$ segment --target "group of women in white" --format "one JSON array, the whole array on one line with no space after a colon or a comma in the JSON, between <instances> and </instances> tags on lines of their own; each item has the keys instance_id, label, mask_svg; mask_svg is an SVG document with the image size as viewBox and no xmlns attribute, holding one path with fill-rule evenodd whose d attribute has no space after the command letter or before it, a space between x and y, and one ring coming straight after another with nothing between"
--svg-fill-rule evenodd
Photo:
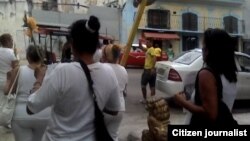
<instances>
[{"instance_id":1,"label":"group of women in white","mask_svg":"<svg viewBox=\"0 0 250 141\"><path fill-rule=\"evenodd\" d=\"M103 47L101 57L97 60L93 58L99 45L99 35L100 23L97 17L92 16L87 20L77 20L71 25L69 34L71 46L71 50L74 57L74 61L67 63L59 63L52 66L43 64L43 53L37 46L29 45L26 51L26 57L29 64L18 67L20 69L16 87L18 91L17 93L16 106L11 124L11 128L13 131L16 141L77 141L81 140L96 141L94 119L95 115L93 98L88 86L88 81L79 61L83 62L87 65L91 75L93 83L94 92L97 98L97 102L100 109L103 110L106 126L113 140L117 141L119 136L118 132L125 109L124 93L128 82L128 75L126 69L122 66L118 64L121 49L118 45L110 44ZM0 52L1 94L1 98L8 93L13 82L13 75L16 71L17 65L15 65L16 58L12 49L6 45L2 43L2 45L7 47L0 47ZM10 35L9 42L14 43ZM101 58L102 62L99 61Z\"/></svg>"}]
</instances>

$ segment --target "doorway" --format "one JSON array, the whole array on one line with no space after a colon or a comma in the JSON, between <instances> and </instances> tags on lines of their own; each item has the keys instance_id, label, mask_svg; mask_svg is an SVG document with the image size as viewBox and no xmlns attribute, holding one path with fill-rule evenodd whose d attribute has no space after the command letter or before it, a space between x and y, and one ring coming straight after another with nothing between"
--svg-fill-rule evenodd
<instances>
[{"instance_id":1,"label":"doorway","mask_svg":"<svg viewBox=\"0 0 250 141\"><path fill-rule=\"evenodd\" d=\"M182 39L182 50L185 51L190 50L196 48L198 48L198 37L196 36L183 36Z\"/></svg>"}]
</instances>

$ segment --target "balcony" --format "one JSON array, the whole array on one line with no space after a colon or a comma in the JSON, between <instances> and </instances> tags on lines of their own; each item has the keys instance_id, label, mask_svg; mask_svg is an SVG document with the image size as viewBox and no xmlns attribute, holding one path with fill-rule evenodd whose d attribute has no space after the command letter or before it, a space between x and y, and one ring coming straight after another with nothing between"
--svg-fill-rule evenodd
<instances>
[{"instance_id":1,"label":"balcony","mask_svg":"<svg viewBox=\"0 0 250 141\"><path fill-rule=\"evenodd\" d=\"M191 4L190 3L207 4L212 5L222 5L226 6L224 5L231 6L239 6L244 5L244 4L246 0L157 0L159 1L166 2L170 2L187 3Z\"/></svg>"},{"instance_id":2,"label":"balcony","mask_svg":"<svg viewBox=\"0 0 250 141\"><path fill-rule=\"evenodd\" d=\"M170 22L170 28L153 28L149 26L146 13L144 13L139 26L139 29L150 30L160 31L165 32L163 31L178 32L197 33L202 33L208 28L218 28L227 29L230 34L235 35L242 36L245 32L244 21L242 20L236 19L233 24L230 23L226 25L224 23L225 19L224 18L206 17L201 17L197 16L197 20L196 20L193 22L189 21L189 23L193 26L195 26L195 28L185 28L187 27L182 24L184 24L183 17L182 15L170 15L169 23L166 23L167 26ZM165 23L160 23L163 24Z\"/></svg>"}]
</instances>

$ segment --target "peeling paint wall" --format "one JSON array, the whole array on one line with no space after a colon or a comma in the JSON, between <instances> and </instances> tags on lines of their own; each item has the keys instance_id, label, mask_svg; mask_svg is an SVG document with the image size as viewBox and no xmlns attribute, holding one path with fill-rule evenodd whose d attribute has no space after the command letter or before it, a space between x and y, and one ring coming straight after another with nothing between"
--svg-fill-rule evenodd
<instances>
[{"instance_id":1,"label":"peeling paint wall","mask_svg":"<svg viewBox=\"0 0 250 141\"><path fill-rule=\"evenodd\" d=\"M27 41L28 43L28 38L24 36L23 27L22 28L23 22L24 11L27 11L27 4L25 0L22 1L20 0L16 2L14 2L11 4L8 2L0 2L0 26L0 34L6 33L10 33L13 37L15 44L22 55L25 50L25 45ZM24 58L25 58L24 54L19 57Z\"/></svg>"},{"instance_id":2,"label":"peeling paint wall","mask_svg":"<svg viewBox=\"0 0 250 141\"><path fill-rule=\"evenodd\" d=\"M21 59L25 59L25 51L29 43L29 38L25 35L24 34L23 19L24 15L24 11L28 11L28 5L26 1L27 0L16 0L11 5L8 0L0 0L0 34L6 33L10 33L13 37L15 43L20 53L20 57ZM75 4L79 2L80 4L85 5L92 5L103 6L108 2L115 1L113 0L57 0L58 3L64 4L66 3L70 4ZM58 5L58 6L57 10L61 12L87 14L88 10L87 8L72 6ZM53 0L33 0L34 4L32 9L40 9L41 11L42 2L45 1L49 2ZM114 24L119 26L114 30L110 31L107 33L111 32L115 34L115 39L119 40L119 34L120 34L118 29L120 24L118 21ZM122 8L122 6L126 0L118 0L118 1ZM102 30L103 33L106 33L106 30ZM111 26L113 25L112 23Z\"/></svg>"}]
</instances>

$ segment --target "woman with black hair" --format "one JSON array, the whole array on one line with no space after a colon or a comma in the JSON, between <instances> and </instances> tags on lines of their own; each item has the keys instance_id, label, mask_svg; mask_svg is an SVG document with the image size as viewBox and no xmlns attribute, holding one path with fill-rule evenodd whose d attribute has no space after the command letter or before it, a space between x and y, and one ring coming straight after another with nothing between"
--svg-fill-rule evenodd
<instances>
[{"instance_id":1,"label":"woman with black hair","mask_svg":"<svg viewBox=\"0 0 250 141\"><path fill-rule=\"evenodd\" d=\"M204 39L203 46L202 50L204 63L204 67L198 72L196 80L195 89L194 103L187 101L183 92L176 94L174 98L175 98L176 102L192 113L190 121L190 125L195 125L199 126L208 125L217 125L230 126L228 123L230 119L228 118L233 106L234 101L236 96L237 68L235 63L234 54L236 44L232 37L225 31L220 29L207 29L204 34ZM225 118L222 121L221 118ZM225 112L228 110L230 112Z\"/></svg>"},{"instance_id":2,"label":"woman with black hair","mask_svg":"<svg viewBox=\"0 0 250 141\"><path fill-rule=\"evenodd\" d=\"M70 141L96 141L96 135L95 137L96 130L94 122L95 116L95 107L93 97L93 92L96 96L98 105L101 110L113 115L117 115L120 107L119 96L119 86L112 68L99 62L94 62L93 56L99 43L99 35L100 23L97 17L92 16L87 20L78 20L71 25L70 35L72 47L72 52L76 61L75 62L58 64L47 76L43 71L38 71L36 85L37 86L41 85L41 87L29 97L27 108L27 112L31 113L37 113L49 106L53 106L49 123L45 131L42 141L51 141L49 140L57 141L61 140ZM88 77L91 76L92 80L89 84ZM90 88L91 84L93 86L94 92ZM90 74L84 72L89 69Z\"/></svg>"},{"instance_id":3,"label":"woman with black hair","mask_svg":"<svg viewBox=\"0 0 250 141\"><path fill-rule=\"evenodd\" d=\"M62 63L67 62L71 62L72 60L71 56L72 52L71 54L71 48L70 37L68 36L66 36L66 40L67 40L63 46L62 52L62 56L61 61Z\"/></svg>"}]
</instances>

